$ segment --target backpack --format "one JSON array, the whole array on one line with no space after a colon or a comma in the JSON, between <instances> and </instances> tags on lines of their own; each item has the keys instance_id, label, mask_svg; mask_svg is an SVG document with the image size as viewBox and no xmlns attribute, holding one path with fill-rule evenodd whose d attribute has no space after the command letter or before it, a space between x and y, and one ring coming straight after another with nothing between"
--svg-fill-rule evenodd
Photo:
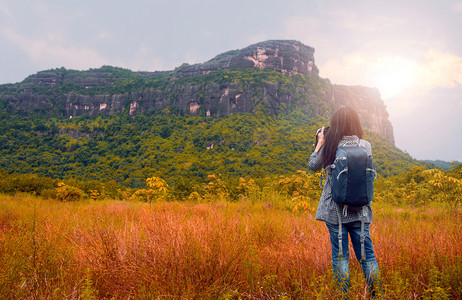
<instances>
[{"instance_id":1,"label":"backpack","mask_svg":"<svg viewBox=\"0 0 462 300\"><path fill-rule=\"evenodd\" d=\"M360 146L341 146L337 148L335 160L333 164L327 167L331 172L331 189L332 199L337 205L337 211L339 226L339 257L343 257L342 244L342 226L340 210L343 206L343 215L346 217L349 210L354 211L362 210L362 216L366 216L367 212L367 205L373 200L373 189L374 179L378 176L374 168L372 156L367 153L364 140L360 140ZM362 260L366 260L364 242L365 238L364 229L364 221L361 217L361 254Z\"/></svg>"},{"instance_id":2,"label":"backpack","mask_svg":"<svg viewBox=\"0 0 462 300\"><path fill-rule=\"evenodd\" d=\"M376 172L373 165L373 157L367 153L365 146L360 144L360 146L342 146L337 149L334 163L328 167L332 173L331 186L332 200L345 209L356 211L362 207L369 204L373 198L373 187L376 176Z\"/></svg>"}]
</instances>

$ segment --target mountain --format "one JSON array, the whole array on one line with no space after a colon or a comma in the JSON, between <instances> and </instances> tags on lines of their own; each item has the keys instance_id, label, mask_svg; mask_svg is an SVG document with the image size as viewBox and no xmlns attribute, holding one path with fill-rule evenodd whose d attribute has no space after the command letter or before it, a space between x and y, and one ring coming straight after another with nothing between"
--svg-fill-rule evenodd
<instances>
[{"instance_id":1,"label":"mountain","mask_svg":"<svg viewBox=\"0 0 462 300\"><path fill-rule=\"evenodd\" d=\"M341 105L348 104L358 111L368 139L373 144L374 158L378 173L384 176L396 174L422 164L394 146L393 128L378 90L366 87L335 85L320 77L314 61L314 49L296 41L266 41L238 50L229 51L201 64L190 65L184 64L171 71L153 72L139 72L108 66L84 71L68 70L64 68L43 71L28 77L20 83L0 85L0 172L37 174L41 176L62 179L114 181L130 187L142 187L148 177L159 176L180 190L190 190L194 184L206 180L208 174L219 174L231 178L242 176L261 178L270 175L290 174L298 170L306 170L309 157L313 150L314 134L317 128L328 124L328 116Z\"/></svg>"},{"instance_id":2,"label":"mountain","mask_svg":"<svg viewBox=\"0 0 462 300\"><path fill-rule=\"evenodd\" d=\"M45 71L30 76L18 84L0 86L0 100L13 111L23 115L39 112L61 116L68 118L83 115L91 116L119 114L128 109L130 115L158 112L168 108L173 114L186 115L223 116L235 113L247 113L262 110L271 114L277 114L295 109L301 109L309 112L313 115L327 115L341 104L349 104L357 110L365 127L384 136L389 143L394 145L393 129L384 104L380 97L378 90L365 87L350 87L330 84L328 80L320 78L314 60L314 49L297 41L283 40L274 40L254 44L240 50L229 51L219 55L205 63L193 65L184 64L172 71L160 72L138 72L105 66L101 68L82 71L67 70L63 68Z\"/></svg>"},{"instance_id":3,"label":"mountain","mask_svg":"<svg viewBox=\"0 0 462 300\"><path fill-rule=\"evenodd\" d=\"M428 163L426 164L431 164L438 168L446 170L450 169L452 165L461 164L462 164L461 162L457 161L450 162L446 161L438 160L425 160L423 162Z\"/></svg>"}]
</instances>

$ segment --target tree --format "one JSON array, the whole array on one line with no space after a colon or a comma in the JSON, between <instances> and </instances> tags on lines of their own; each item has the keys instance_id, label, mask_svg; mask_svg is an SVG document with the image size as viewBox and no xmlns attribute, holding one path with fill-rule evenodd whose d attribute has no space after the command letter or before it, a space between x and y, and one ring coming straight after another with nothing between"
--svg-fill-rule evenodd
<instances>
[{"instance_id":1,"label":"tree","mask_svg":"<svg viewBox=\"0 0 462 300\"><path fill-rule=\"evenodd\" d=\"M449 205L452 210L456 211L460 204L462 197L462 180L447 175L442 171L438 169L431 169L424 172L424 173L432 175L432 178L427 182L434 188L436 192L433 196L434 200L440 200Z\"/></svg>"},{"instance_id":2,"label":"tree","mask_svg":"<svg viewBox=\"0 0 462 300\"><path fill-rule=\"evenodd\" d=\"M146 178L146 183L149 188L147 189L139 189L132 195L131 200L139 200L151 203L151 202L155 201L159 201L166 200L169 193L170 186L161 178L157 177Z\"/></svg>"}]
</instances>

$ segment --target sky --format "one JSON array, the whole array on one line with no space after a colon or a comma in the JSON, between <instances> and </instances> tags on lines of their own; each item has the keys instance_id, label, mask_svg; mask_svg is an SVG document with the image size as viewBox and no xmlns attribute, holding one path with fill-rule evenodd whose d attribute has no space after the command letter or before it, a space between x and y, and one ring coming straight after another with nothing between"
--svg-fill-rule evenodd
<instances>
[{"instance_id":1,"label":"sky","mask_svg":"<svg viewBox=\"0 0 462 300\"><path fill-rule=\"evenodd\" d=\"M43 70L64 67L68 69L84 70L108 65L126 68L136 71L172 70L183 63L191 64L204 62L225 51L244 48L252 44L271 39L284 39L297 40L315 49L315 62L322 78L328 78L334 84L367 86L379 89L394 128L396 146L418 159L462 161L462 40L462 0L348 0L235 0L231 1L213 0L132 0L128 1L106 0L0 0L0 84L20 82L28 76Z\"/></svg>"}]
</instances>

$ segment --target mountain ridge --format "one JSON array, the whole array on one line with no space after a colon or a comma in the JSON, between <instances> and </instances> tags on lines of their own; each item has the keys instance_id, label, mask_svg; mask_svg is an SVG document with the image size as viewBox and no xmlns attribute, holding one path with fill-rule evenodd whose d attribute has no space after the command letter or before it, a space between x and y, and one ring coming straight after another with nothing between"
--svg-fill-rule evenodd
<instances>
[{"instance_id":1,"label":"mountain ridge","mask_svg":"<svg viewBox=\"0 0 462 300\"><path fill-rule=\"evenodd\" d=\"M309 157L313 150L314 134L319 127L328 124L330 114L342 105L349 105L357 110L365 131L365 137L373 146L375 167L381 176L390 176L423 164L394 146L393 129L384 103L377 89L358 86L333 85L328 79L321 78L314 62L314 49L295 41L265 41L242 49L225 52L201 64L190 65L184 64L171 71L143 72L108 66L84 71L69 70L64 68L45 70L29 76L21 83L0 86L0 173L31 174L57 179L115 182L124 186L136 188L145 186L146 179L155 176L163 178L179 191L192 191L196 185L207 180L209 174L219 174L237 181L239 177L253 177L264 181L266 177L292 174L298 170L306 170Z\"/></svg>"},{"instance_id":2,"label":"mountain ridge","mask_svg":"<svg viewBox=\"0 0 462 300\"><path fill-rule=\"evenodd\" d=\"M272 114L282 113L295 109L301 109L316 115L328 116L338 106L348 104L355 108L359 113L363 126L383 136L390 144L394 145L393 128L378 90L372 88L355 86L332 85L328 79L320 78L314 58L315 49L293 40L270 40L251 45L239 50L232 50L218 55L204 63L192 65L184 64L171 71L143 72L135 72L125 69L106 66L86 71L67 70L63 68L38 72L28 77L21 83L0 86L0 101L12 111L24 115L35 113L53 114L67 118L83 115L92 116L118 114L128 111L129 115L158 113L167 109L172 113L182 115L222 116L237 113L250 113L260 110Z\"/></svg>"}]
</instances>

